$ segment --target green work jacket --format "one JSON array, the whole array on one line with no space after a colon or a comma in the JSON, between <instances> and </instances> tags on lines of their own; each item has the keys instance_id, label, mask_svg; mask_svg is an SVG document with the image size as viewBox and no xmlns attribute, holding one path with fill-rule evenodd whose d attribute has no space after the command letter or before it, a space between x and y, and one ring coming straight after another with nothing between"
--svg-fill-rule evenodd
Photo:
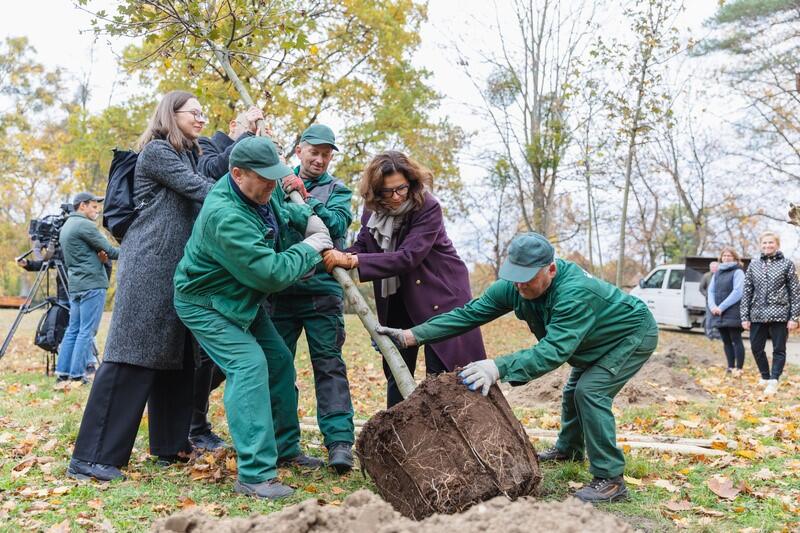
<instances>
[{"instance_id":1,"label":"green work jacket","mask_svg":"<svg viewBox=\"0 0 800 533\"><path fill-rule=\"evenodd\" d=\"M305 228L311 209L303 205L280 205L273 193L270 203L282 234L277 238L252 205L244 201L234 189L227 174L218 181L206 198L174 276L175 299L212 308L245 330L251 325L265 296L290 286L322 260L320 256L309 244L299 243L277 249L276 240L282 241L290 225Z\"/></svg>"},{"instance_id":2,"label":"green work jacket","mask_svg":"<svg viewBox=\"0 0 800 533\"><path fill-rule=\"evenodd\" d=\"M119 255L119 249L113 246L102 234L95 223L89 220L83 213L75 212L70 214L61 229L59 236L59 243L63 251L65 265L67 269L69 289L71 294L93 289L107 289L109 285L108 275L103 264L96 254L102 250L106 252L110 259L117 259Z\"/></svg>"},{"instance_id":3,"label":"green work jacket","mask_svg":"<svg viewBox=\"0 0 800 533\"><path fill-rule=\"evenodd\" d=\"M352 191L345 186L342 182L326 172L316 180L303 180L306 188L310 195L305 202L321 220L325 223L335 244L338 242L343 243L353 219L351 208ZM279 298L300 295L336 295L343 298L343 292L341 287L332 276L325 271L324 266L320 263L317 267L313 276L299 281L275 297ZM304 231L297 231L292 228L289 232L289 243L300 242L304 237ZM281 205L291 203L283 194L274 194L280 197ZM294 168L295 175L299 175L300 166Z\"/></svg>"},{"instance_id":4,"label":"green work jacket","mask_svg":"<svg viewBox=\"0 0 800 533\"><path fill-rule=\"evenodd\" d=\"M526 383L566 363L581 369L596 364L615 375L644 337L655 326L649 311L643 302L610 284L595 278L573 263L556 258L557 273L550 287L545 294L534 300L525 300L519 293L512 282L501 280L494 282L481 297L473 300L464 306L434 317L411 330L420 343L434 342L454 336L491 321L512 310L519 319L525 321L539 342L535 346L504 355L495 359L502 380L513 384Z\"/></svg>"}]
</instances>

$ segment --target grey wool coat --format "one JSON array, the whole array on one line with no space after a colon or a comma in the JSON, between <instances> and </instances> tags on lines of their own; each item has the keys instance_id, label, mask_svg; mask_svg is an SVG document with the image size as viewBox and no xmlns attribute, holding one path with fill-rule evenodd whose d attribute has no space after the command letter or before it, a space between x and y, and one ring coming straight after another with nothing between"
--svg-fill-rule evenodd
<instances>
[{"instance_id":1,"label":"grey wool coat","mask_svg":"<svg viewBox=\"0 0 800 533\"><path fill-rule=\"evenodd\" d=\"M173 275L182 256L201 204L214 184L213 180L197 172L197 154L185 151L177 152L166 140L153 140L147 144L139 154L135 169L134 194L136 205L145 200L146 205L130 226L121 245L117 273L117 286L111 323L104 354L104 361L131 364L153 369L166 370L182 368L187 330L178 317L173 306Z\"/></svg>"}]
</instances>

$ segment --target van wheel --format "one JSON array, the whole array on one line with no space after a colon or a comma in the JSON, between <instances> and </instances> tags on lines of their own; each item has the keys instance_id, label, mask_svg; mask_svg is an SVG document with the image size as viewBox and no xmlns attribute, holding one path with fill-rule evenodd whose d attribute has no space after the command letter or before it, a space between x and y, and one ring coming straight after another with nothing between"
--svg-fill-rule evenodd
<instances>
[{"instance_id":1,"label":"van wheel","mask_svg":"<svg viewBox=\"0 0 800 533\"><path fill-rule=\"evenodd\" d=\"M687 327L683 326L679 326L679 329L683 331L691 331L693 328L691 326Z\"/></svg>"}]
</instances>

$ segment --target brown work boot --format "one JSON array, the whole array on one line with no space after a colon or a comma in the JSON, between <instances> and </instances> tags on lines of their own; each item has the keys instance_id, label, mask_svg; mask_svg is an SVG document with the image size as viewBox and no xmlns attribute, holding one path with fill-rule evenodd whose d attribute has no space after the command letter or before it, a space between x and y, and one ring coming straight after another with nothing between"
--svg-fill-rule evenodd
<instances>
[{"instance_id":1,"label":"brown work boot","mask_svg":"<svg viewBox=\"0 0 800 533\"><path fill-rule=\"evenodd\" d=\"M575 454L568 454L563 452L554 446L537 454L538 460L541 462L549 462L582 461L582 456Z\"/></svg>"},{"instance_id":2,"label":"brown work boot","mask_svg":"<svg viewBox=\"0 0 800 533\"><path fill-rule=\"evenodd\" d=\"M603 502L614 502L628 499L628 492L622 475L612 478L602 478L594 477L590 483L577 491L574 496L582 501L590 503Z\"/></svg>"}]
</instances>

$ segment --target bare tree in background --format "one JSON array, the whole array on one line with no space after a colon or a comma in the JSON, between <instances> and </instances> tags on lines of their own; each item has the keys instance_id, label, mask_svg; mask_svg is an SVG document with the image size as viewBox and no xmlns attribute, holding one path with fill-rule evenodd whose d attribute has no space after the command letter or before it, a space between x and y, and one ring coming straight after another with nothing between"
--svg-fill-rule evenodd
<instances>
[{"instance_id":1,"label":"bare tree in background","mask_svg":"<svg viewBox=\"0 0 800 533\"><path fill-rule=\"evenodd\" d=\"M555 237L553 215L562 159L571 139L568 117L571 101L578 88L581 63L592 33L597 28L593 21L598 2L584 1L568 3L556 0L543 0L536 2L513 0L514 23L498 20L496 29L500 40L500 52L483 54L480 64L490 72L485 78L459 50L460 63L485 104L480 111L490 123L500 148L493 161L510 186L507 200L518 205L521 227Z\"/></svg>"},{"instance_id":2,"label":"bare tree in background","mask_svg":"<svg viewBox=\"0 0 800 533\"><path fill-rule=\"evenodd\" d=\"M619 142L625 145L624 182L621 214L619 226L618 257L615 281L618 286L622 286L627 226L628 207L634 163L639 145L643 142L655 123L669 118L670 110L665 106L667 99L660 91L662 82L661 69L666 61L680 49L676 30L672 25L674 18L682 9L682 4L669 0L644 0L625 10L625 15L629 19L636 41L633 46L611 40L609 45L601 41L595 53L603 57L610 68L623 78L620 88L609 91L607 97L608 107L611 113L620 123Z\"/></svg>"}]
</instances>

